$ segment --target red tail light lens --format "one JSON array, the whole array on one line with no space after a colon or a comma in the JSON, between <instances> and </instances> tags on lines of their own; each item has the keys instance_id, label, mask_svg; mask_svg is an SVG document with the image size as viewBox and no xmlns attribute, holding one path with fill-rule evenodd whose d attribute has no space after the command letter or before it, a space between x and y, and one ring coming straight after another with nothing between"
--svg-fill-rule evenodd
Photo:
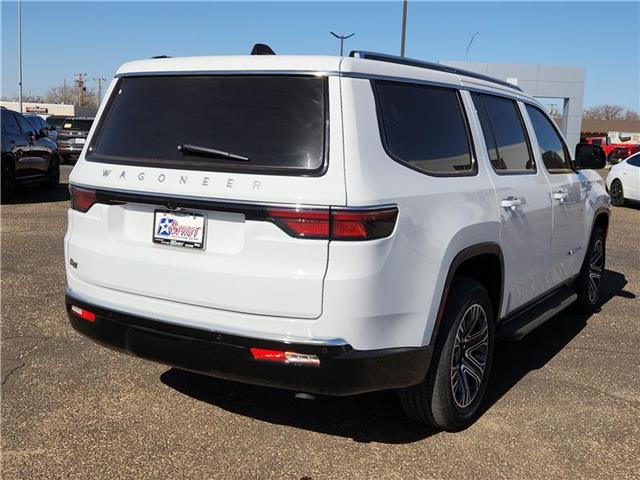
<instances>
[{"instance_id":1,"label":"red tail light lens","mask_svg":"<svg viewBox=\"0 0 640 480\"><path fill-rule=\"evenodd\" d=\"M295 237L315 239L327 239L329 236L329 223L330 215L328 210L268 209L267 214L268 220L272 221L290 235Z\"/></svg>"},{"instance_id":2,"label":"red tail light lens","mask_svg":"<svg viewBox=\"0 0 640 480\"><path fill-rule=\"evenodd\" d=\"M332 227L331 238L334 240L370 240L389 236L393 231L397 217L398 209L394 207L392 208L373 210L336 210L332 211Z\"/></svg>"},{"instance_id":3,"label":"red tail light lens","mask_svg":"<svg viewBox=\"0 0 640 480\"><path fill-rule=\"evenodd\" d=\"M344 240L369 240L387 237L392 233L396 222L398 211L397 207L389 207L378 209L348 210L320 210L275 208L267 210L267 220L272 221L290 235L298 238Z\"/></svg>"},{"instance_id":4,"label":"red tail light lens","mask_svg":"<svg viewBox=\"0 0 640 480\"><path fill-rule=\"evenodd\" d=\"M97 202L96 193L94 190L86 189L78 187L72 185L69 187L71 198L71 208L78 211L82 212L86 212Z\"/></svg>"}]
</instances>

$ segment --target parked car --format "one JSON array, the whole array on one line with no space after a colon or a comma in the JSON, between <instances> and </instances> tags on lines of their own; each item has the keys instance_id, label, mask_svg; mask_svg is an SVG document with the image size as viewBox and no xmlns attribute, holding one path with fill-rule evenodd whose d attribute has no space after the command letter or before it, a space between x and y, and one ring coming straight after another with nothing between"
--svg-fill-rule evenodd
<instances>
[{"instance_id":1,"label":"parked car","mask_svg":"<svg viewBox=\"0 0 640 480\"><path fill-rule=\"evenodd\" d=\"M54 141L58 133L53 131L47 121L40 115L33 113L22 114L34 127L38 131L46 131L47 137Z\"/></svg>"},{"instance_id":2,"label":"parked car","mask_svg":"<svg viewBox=\"0 0 640 480\"><path fill-rule=\"evenodd\" d=\"M58 147L64 162L77 159L85 144L86 139L94 119L90 117L75 117L65 119L60 130L58 131L57 140Z\"/></svg>"},{"instance_id":3,"label":"parked car","mask_svg":"<svg viewBox=\"0 0 640 480\"><path fill-rule=\"evenodd\" d=\"M49 115L46 119L49 131L49 136L52 140L57 141L58 132L62 127L65 120L69 118L68 116L53 115Z\"/></svg>"},{"instance_id":4,"label":"parked car","mask_svg":"<svg viewBox=\"0 0 640 480\"><path fill-rule=\"evenodd\" d=\"M627 200L640 201L640 152L627 158L621 162L611 167L606 180L606 185L611 197L611 203L616 206L623 206Z\"/></svg>"},{"instance_id":5,"label":"parked car","mask_svg":"<svg viewBox=\"0 0 640 480\"><path fill-rule=\"evenodd\" d=\"M59 185L59 173L60 157L55 143L48 138L46 129L38 129L24 116L17 112L2 108L1 146L2 154L2 201L10 200L14 195L18 184L30 182L41 182L45 187L54 188Z\"/></svg>"},{"instance_id":6,"label":"parked car","mask_svg":"<svg viewBox=\"0 0 640 480\"><path fill-rule=\"evenodd\" d=\"M586 313L597 308L605 262L605 244L610 202L602 178L591 168L602 168L606 160L602 147L580 144L573 160L564 138L538 102L507 82L450 67L369 52L356 52L350 57L274 56L167 58L127 63L119 69L105 109L71 175L71 205L65 251L67 282L66 304L72 327L103 345L180 368L219 377L313 394L345 395L398 388L405 412L416 421L452 431L466 427L479 415L490 372L495 338L519 339L570 305Z\"/></svg>"}]
</instances>

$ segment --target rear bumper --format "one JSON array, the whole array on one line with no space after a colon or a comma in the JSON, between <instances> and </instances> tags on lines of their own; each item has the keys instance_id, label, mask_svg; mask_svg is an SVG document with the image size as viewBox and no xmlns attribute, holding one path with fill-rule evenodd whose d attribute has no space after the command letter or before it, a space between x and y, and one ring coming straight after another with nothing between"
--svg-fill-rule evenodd
<instances>
[{"instance_id":1,"label":"rear bumper","mask_svg":"<svg viewBox=\"0 0 640 480\"><path fill-rule=\"evenodd\" d=\"M70 321L74 329L98 343L117 350L179 368L221 378L254 384L311 393L333 395L348 395L380 390L408 387L419 383L424 379L431 357L432 350L430 346L373 350L356 350L347 344L298 344L256 339L172 324L105 309L76 299L66 295L66 306ZM250 347L291 351L319 356L320 366L282 364L254 359L249 350ZM70 309L72 305L84 308L95 314L95 321L88 321L73 314Z\"/></svg>"}]
</instances>

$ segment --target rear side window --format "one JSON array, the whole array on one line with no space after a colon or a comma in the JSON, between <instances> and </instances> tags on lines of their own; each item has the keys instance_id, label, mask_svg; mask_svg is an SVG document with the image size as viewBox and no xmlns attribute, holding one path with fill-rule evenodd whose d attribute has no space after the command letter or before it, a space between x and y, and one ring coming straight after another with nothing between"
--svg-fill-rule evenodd
<instances>
[{"instance_id":1,"label":"rear side window","mask_svg":"<svg viewBox=\"0 0 640 480\"><path fill-rule=\"evenodd\" d=\"M526 109L533 126L541 155L546 168L551 173L559 173L572 171L571 159L567 147L549 120L538 108L527 104Z\"/></svg>"},{"instance_id":2,"label":"rear side window","mask_svg":"<svg viewBox=\"0 0 640 480\"><path fill-rule=\"evenodd\" d=\"M373 81L381 135L385 149L392 158L414 169L431 174L475 174L475 163L472 157L468 129L458 92L453 89L406 83L382 81Z\"/></svg>"},{"instance_id":3,"label":"rear side window","mask_svg":"<svg viewBox=\"0 0 640 480\"><path fill-rule=\"evenodd\" d=\"M198 170L312 175L322 173L325 165L325 141L328 118L326 97L327 83L326 78L297 76L204 76L159 76L129 77L120 79L97 131L97 138L87 159L102 162ZM214 151L231 153L236 159L225 158Z\"/></svg>"},{"instance_id":4,"label":"rear side window","mask_svg":"<svg viewBox=\"0 0 640 480\"><path fill-rule=\"evenodd\" d=\"M535 163L516 102L506 98L474 93L472 97L479 116L483 133L493 167L497 173L536 173Z\"/></svg>"},{"instance_id":5,"label":"rear side window","mask_svg":"<svg viewBox=\"0 0 640 480\"><path fill-rule=\"evenodd\" d=\"M93 120L83 119L66 119L63 124L63 129L66 130L84 131L88 132L92 126Z\"/></svg>"}]
</instances>

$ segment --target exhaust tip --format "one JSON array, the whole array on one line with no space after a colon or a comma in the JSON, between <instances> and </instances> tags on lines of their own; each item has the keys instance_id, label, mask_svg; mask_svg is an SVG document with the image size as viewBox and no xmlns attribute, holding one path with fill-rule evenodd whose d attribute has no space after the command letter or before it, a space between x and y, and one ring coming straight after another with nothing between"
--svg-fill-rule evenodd
<instances>
[{"instance_id":1,"label":"exhaust tip","mask_svg":"<svg viewBox=\"0 0 640 480\"><path fill-rule=\"evenodd\" d=\"M293 396L297 399L308 400L316 400L316 398L314 395L307 393L302 392L298 392Z\"/></svg>"}]
</instances>

